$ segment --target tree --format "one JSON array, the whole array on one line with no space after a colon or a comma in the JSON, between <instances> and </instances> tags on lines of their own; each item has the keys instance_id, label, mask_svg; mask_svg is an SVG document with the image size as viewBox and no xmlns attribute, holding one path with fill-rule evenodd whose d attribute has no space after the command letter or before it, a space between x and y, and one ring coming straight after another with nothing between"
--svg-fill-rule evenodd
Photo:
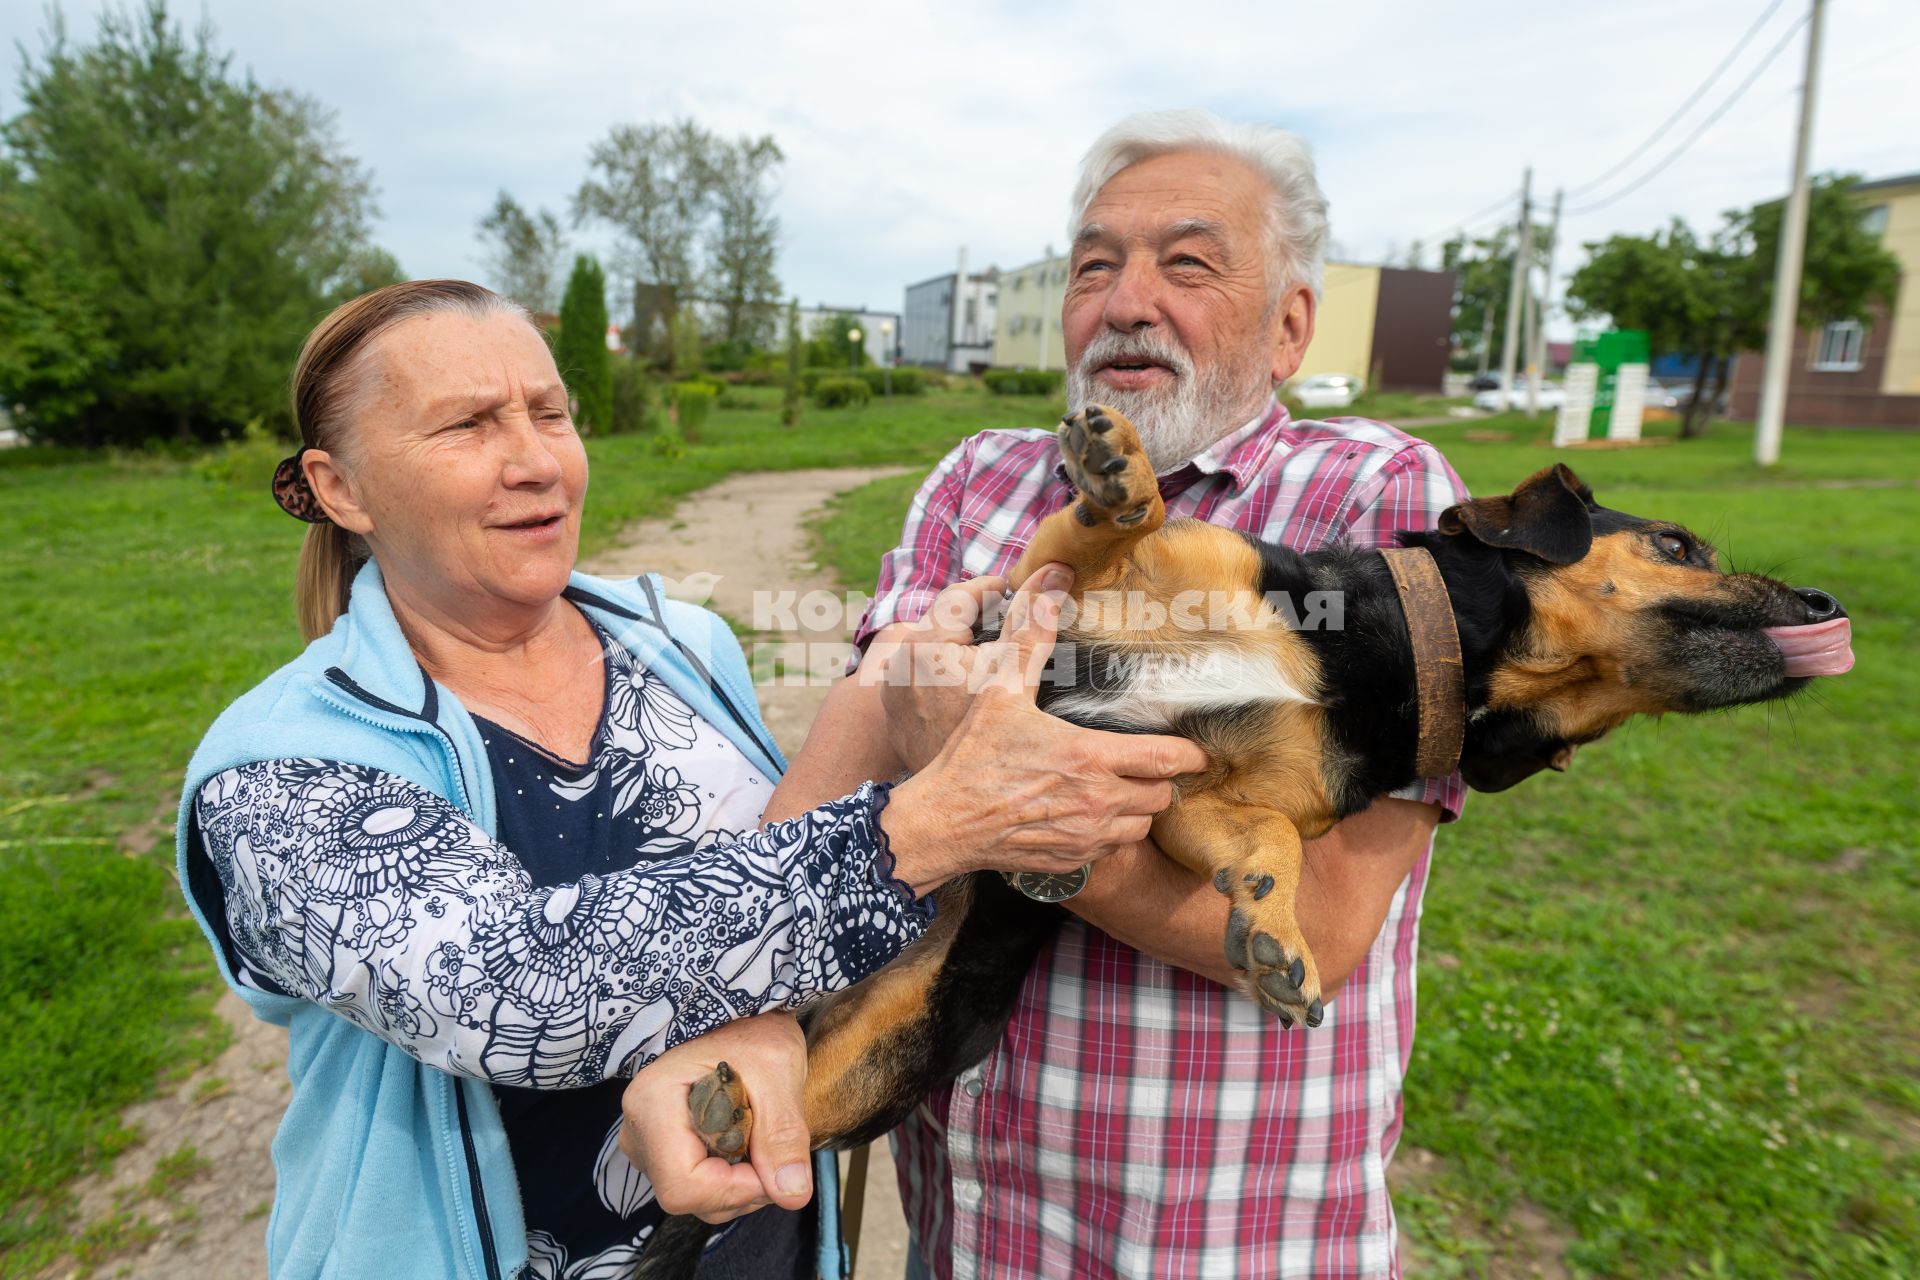
<instances>
[{"instance_id":1,"label":"tree","mask_svg":"<svg viewBox=\"0 0 1920 1280\"><path fill-rule=\"evenodd\" d=\"M56 252L42 231L6 197L0 197L0 401L16 406L16 424L35 436L53 432L88 409L97 398L97 387L113 360L114 350L91 303L100 286L85 279L79 266Z\"/></svg>"},{"instance_id":2,"label":"tree","mask_svg":"<svg viewBox=\"0 0 1920 1280\"><path fill-rule=\"evenodd\" d=\"M1484 371L1504 337L1517 239L1515 227L1503 226L1486 236L1471 239L1460 233L1442 244L1441 269L1456 274L1452 332L1452 349L1477 355ZM1534 249L1542 262L1551 236L1548 224L1534 224Z\"/></svg>"},{"instance_id":3,"label":"tree","mask_svg":"<svg viewBox=\"0 0 1920 1280\"><path fill-rule=\"evenodd\" d=\"M798 297L789 301L786 323L786 362L782 416L783 425L789 427L795 426L801 414L802 368L804 342L800 327Z\"/></svg>"},{"instance_id":4,"label":"tree","mask_svg":"<svg viewBox=\"0 0 1920 1280\"><path fill-rule=\"evenodd\" d=\"M842 311L828 314L815 319L808 345L807 358L810 366L845 369L856 368L865 361L866 353L861 345L848 339L848 333L861 327L861 317L856 313Z\"/></svg>"},{"instance_id":5,"label":"tree","mask_svg":"<svg viewBox=\"0 0 1920 1280\"><path fill-rule=\"evenodd\" d=\"M555 350L556 362L577 403L576 421L585 427L611 431L614 427L612 373L606 338L608 326L605 275L597 260L587 254L577 256L561 305L559 331Z\"/></svg>"},{"instance_id":6,"label":"tree","mask_svg":"<svg viewBox=\"0 0 1920 1280\"><path fill-rule=\"evenodd\" d=\"M314 102L235 75L205 25L189 40L157 0L133 14L108 10L90 47L71 46L56 14L41 56L25 58L19 87L24 110L0 127L11 206L33 226L110 356L91 367L86 395L74 396L56 371L12 382L8 393L39 436L83 443L131 442L162 434L210 439L235 434L251 419L286 427L285 378L303 335L324 310L374 275L392 275L392 260L370 249L366 226L373 211L369 179L335 140L329 116ZM9 325L33 324L34 304L9 281ZM0 330L0 347L20 342L21 329Z\"/></svg>"},{"instance_id":7,"label":"tree","mask_svg":"<svg viewBox=\"0 0 1920 1280\"><path fill-rule=\"evenodd\" d=\"M1587 246L1590 257L1568 283L1569 310L1576 316L1610 318L1618 327L1647 329L1654 352L1683 351L1697 359L1698 371L1682 424L1683 439L1703 433L1707 409L1719 399L1732 356L1765 346L1783 203L1775 201L1725 213L1721 227L1705 240L1678 219L1664 232L1645 237L1617 235ZM1807 240L1797 324L1804 326L1864 316L1876 305L1890 304L1900 279L1898 263L1863 226L1860 206L1850 193L1856 177L1824 174L1811 183Z\"/></svg>"},{"instance_id":8,"label":"tree","mask_svg":"<svg viewBox=\"0 0 1920 1280\"><path fill-rule=\"evenodd\" d=\"M554 312L559 300L566 245L558 218L545 208L530 214L504 189L498 194L494 207L478 224L478 234L485 247L489 279L496 289L536 314Z\"/></svg>"},{"instance_id":9,"label":"tree","mask_svg":"<svg viewBox=\"0 0 1920 1280\"><path fill-rule=\"evenodd\" d=\"M634 349L651 351L671 344L680 308L703 286L721 310L721 342L734 346L755 345L769 338L780 288L774 272L779 225L772 211L772 178L784 157L771 136L722 139L685 118L666 125L618 125L590 151L590 174L573 197L572 212L576 224L591 218L606 221L623 234L622 267L634 277Z\"/></svg>"},{"instance_id":10,"label":"tree","mask_svg":"<svg viewBox=\"0 0 1920 1280\"><path fill-rule=\"evenodd\" d=\"M718 145L714 167L716 219L711 239L711 273L714 294L722 308L723 341L740 346L759 346L770 338L780 286L774 271L779 223L771 211L771 173L785 159L770 135Z\"/></svg>"},{"instance_id":11,"label":"tree","mask_svg":"<svg viewBox=\"0 0 1920 1280\"><path fill-rule=\"evenodd\" d=\"M696 243L711 204L714 137L689 119L666 125L617 125L589 153L589 175L572 199L575 225L591 217L608 221L626 237L631 273L659 289L659 312L669 335L681 300L690 296L696 277Z\"/></svg>"}]
</instances>

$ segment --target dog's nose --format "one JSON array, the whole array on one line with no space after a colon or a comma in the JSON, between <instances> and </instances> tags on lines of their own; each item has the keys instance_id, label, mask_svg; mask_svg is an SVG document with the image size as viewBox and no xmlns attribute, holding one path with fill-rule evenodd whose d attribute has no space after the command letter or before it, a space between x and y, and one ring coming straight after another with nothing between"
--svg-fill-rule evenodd
<instances>
[{"instance_id":1,"label":"dog's nose","mask_svg":"<svg viewBox=\"0 0 1920 1280\"><path fill-rule=\"evenodd\" d=\"M1793 591L1807 606L1809 612L1808 623L1817 623L1844 616L1846 611L1835 598L1821 590L1810 588L1797 588Z\"/></svg>"}]
</instances>

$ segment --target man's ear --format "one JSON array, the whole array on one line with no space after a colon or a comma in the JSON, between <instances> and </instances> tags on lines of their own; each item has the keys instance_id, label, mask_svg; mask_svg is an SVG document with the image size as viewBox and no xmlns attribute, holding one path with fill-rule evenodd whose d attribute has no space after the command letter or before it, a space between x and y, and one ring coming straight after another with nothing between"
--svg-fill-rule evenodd
<instances>
[{"instance_id":1,"label":"man's ear","mask_svg":"<svg viewBox=\"0 0 1920 1280\"><path fill-rule=\"evenodd\" d=\"M328 451L308 448L300 459L310 487L333 523L353 533L364 535L372 531L373 523L358 503L349 480Z\"/></svg>"},{"instance_id":2,"label":"man's ear","mask_svg":"<svg viewBox=\"0 0 1920 1280\"><path fill-rule=\"evenodd\" d=\"M1273 327L1272 365L1270 371L1273 384L1277 386L1296 374L1313 336L1318 305L1310 287L1296 285L1289 288L1276 308L1272 321Z\"/></svg>"},{"instance_id":3,"label":"man's ear","mask_svg":"<svg viewBox=\"0 0 1920 1280\"><path fill-rule=\"evenodd\" d=\"M1470 500L1445 510L1438 523L1439 532L1449 535L1469 534L1489 546L1523 551L1557 565L1573 564L1585 556L1592 544L1591 492L1565 464L1555 464L1524 481L1511 495Z\"/></svg>"}]
</instances>

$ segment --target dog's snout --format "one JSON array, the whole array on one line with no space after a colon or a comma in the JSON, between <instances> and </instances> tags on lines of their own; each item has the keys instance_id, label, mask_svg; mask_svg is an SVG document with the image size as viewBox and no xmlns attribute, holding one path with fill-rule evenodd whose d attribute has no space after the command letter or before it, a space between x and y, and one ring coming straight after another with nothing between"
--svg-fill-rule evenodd
<instances>
[{"instance_id":1,"label":"dog's snout","mask_svg":"<svg viewBox=\"0 0 1920 1280\"><path fill-rule=\"evenodd\" d=\"M1817 623L1845 616L1845 610L1836 599L1827 593L1814 588L1797 588L1793 591L1805 604L1809 612L1808 623Z\"/></svg>"}]
</instances>

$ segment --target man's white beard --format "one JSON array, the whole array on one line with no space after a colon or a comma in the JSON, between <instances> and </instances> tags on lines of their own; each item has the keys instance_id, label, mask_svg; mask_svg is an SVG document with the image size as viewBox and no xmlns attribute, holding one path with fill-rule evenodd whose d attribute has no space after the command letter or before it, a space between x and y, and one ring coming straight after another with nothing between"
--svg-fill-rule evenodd
<instances>
[{"instance_id":1,"label":"man's white beard","mask_svg":"<svg viewBox=\"0 0 1920 1280\"><path fill-rule=\"evenodd\" d=\"M1243 426L1271 396L1271 377L1258 352L1245 370L1216 365L1198 374L1186 352L1172 338L1152 329L1124 335L1107 329L1091 342L1067 377L1069 402L1074 410L1099 402L1116 410L1135 424L1155 474L1165 474L1181 466L1222 438ZM1112 362L1142 360L1163 365L1173 376L1170 385L1140 390L1122 390L1096 384L1094 372Z\"/></svg>"}]
</instances>

